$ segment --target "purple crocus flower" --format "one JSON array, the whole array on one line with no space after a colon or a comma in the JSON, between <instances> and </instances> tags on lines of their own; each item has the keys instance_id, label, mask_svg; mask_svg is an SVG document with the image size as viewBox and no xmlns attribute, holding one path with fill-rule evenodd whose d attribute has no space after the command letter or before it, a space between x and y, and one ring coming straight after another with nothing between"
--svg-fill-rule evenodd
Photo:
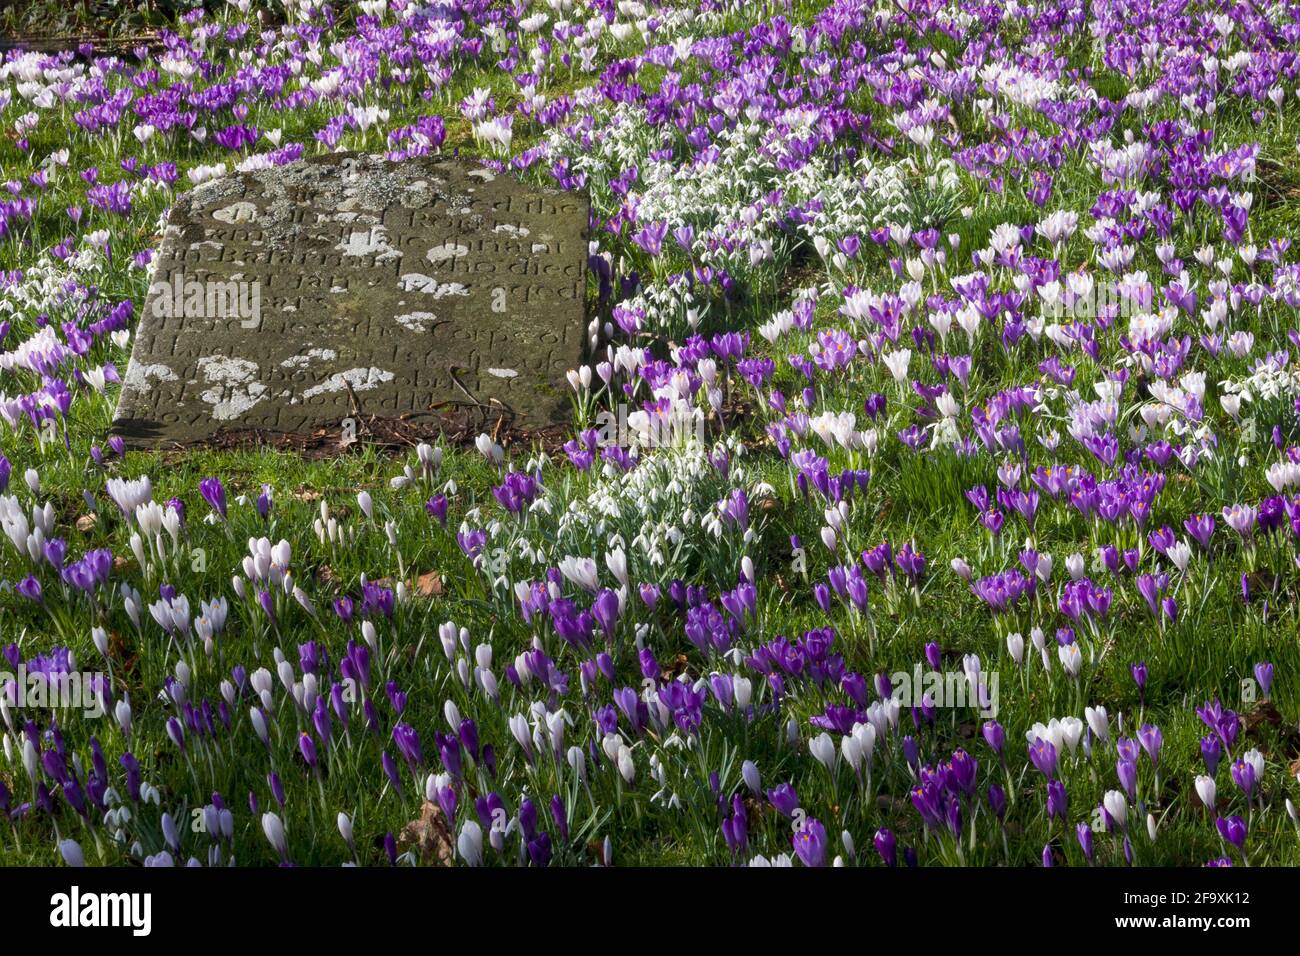
<instances>
[{"instance_id":1,"label":"purple crocus flower","mask_svg":"<svg viewBox=\"0 0 1300 956\"><path fill-rule=\"evenodd\" d=\"M897 867L897 839L890 829L883 827L876 831L873 840L874 847L887 867Z\"/></svg>"},{"instance_id":2,"label":"purple crocus flower","mask_svg":"<svg viewBox=\"0 0 1300 956\"><path fill-rule=\"evenodd\" d=\"M267 777L269 786L273 797L278 805L283 810L286 803L286 796L282 781L277 772L272 772Z\"/></svg>"},{"instance_id":3,"label":"purple crocus flower","mask_svg":"<svg viewBox=\"0 0 1300 956\"><path fill-rule=\"evenodd\" d=\"M1030 759L1036 769L1051 781L1056 771L1058 757L1056 747L1049 741L1036 737L1034 741L1030 744L1028 749Z\"/></svg>"},{"instance_id":4,"label":"purple crocus flower","mask_svg":"<svg viewBox=\"0 0 1300 956\"><path fill-rule=\"evenodd\" d=\"M788 783L781 783L777 787L767 790L767 797L770 804L780 813L787 818L791 818L799 807L799 798L793 786Z\"/></svg>"},{"instance_id":5,"label":"purple crocus flower","mask_svg":"<svg viewBox=\"0 0 1300 956\"><path fill-rule=\"evenodd\" d=\"M1091 864L1094 858L1094 836L1091 827L1086 823L1080 822L1076 828L1076 834L1078 842L1083 852L1085 859Z\"/></svg>"},{"instance_id":6,"label":"purple crocus flower","mask_svg":"<svg viewBox=\"0 0 1300 956\"><path fill-rule=\"evenodd\" d=\"M16 592L25 598L36 603L41 603L43 596L42 588L39 581L33 575L28 575L19 582L15 587Z\"/></svg>"},{"instance_id":7,"label":"purple crocus flower","mask_svg":"<svg viewBox=\"0 0 1300 956\"><path fill-rule=\"evenodd\" d=\"M613 640L614 630L620 616L620 599L618 593L608 588L602 590L597 596L592 607L592 613L604 633L607 642Z\"/></svg>"},{"instance_id":8,"label":"purple crocus flower","mask_svg":"<svg viewBox=\"0 0 1300 956\"><path fill-rule=\"evenodd\" d=\"M550 805L550 812L560 834L561 841L567 843L569 839L569 828L567 811L563 799L558 795L553 795Z\"/></svg>"},{"instance_id":9,"label":"purple crocus flower","mask_svg":"<svg viewBox=\"0 0 1300 956\"><path fill-rule=\"evenodd\" d=\"M1145 688L1147 683L1148 673L1148 669L1145 662L1140 662L1129 666L1131 675L1138 689L1139 693L1140 699L1144 699Z\"/></svg>"},{"instance_id":10,"label":"purple crocus flower","mask_svg":"<svg viewBox=\"0 0 1300 956\"><path fill-rule=\"evenodd\" d=\"M1248 833L1248 827L1243 818L1237 815L1226 818L1222 817L1216 818L1216 826L1222 838L1240 851L1244 851L1244 847Z\"/></svg>"},{"instance_id":11,"label":"purple crocus flower","mask_svg":"<svg viewBox=\"0 0 1300 956\"><path fill-rule=\"evenodd\" d=\"M396 762L388 751L384 750L381 756L381 764L384 772L396 791L400 794L402 790L400 776Z\"/></svg>"},{"instance_id":12,"label":"purple crocus flower","mask_svg":"<svg viewBox=\"0 0 1300 956\"><path fill-rule=\"evenodd\" d=\"M308 767L315 768L318 762L318 758L316 746L312 737L307 732L302 732L299 736L299 749L302 756Z\"/></svg>"},{"instance_id":13,"label":"purple crocus flower","mask_svg":"<svg viewBox=\"0 0 1300 956\"><path fill-rule=\"evenodd\" d=\"M1146 724L1138 730L1138 738L1139 742L1151 761L1153 766L1158 768L1161 748L1163 739L1161 730L1156 725Z\"/></svg>"},{"instance_id":14,"label":"purple crocus flower","mask_svg":"<svg viewBox=\"0 0 1300 956\"><path fill-rule=\"evenodd\" d=\"M261 519L265 521L269 516L273 501L273 494L271 486L267 484L263 484L259 495L256 501L256 509Z\"/></svg>"},{"instance_id":15,"label":"purple crocus flower","mask_svg":"<svg viewBox=\"0 0 1300 956\"><path fill-rule=\"evenodd\" d=\"M1003 758L1005 743L1005 732L1001 725L995 720L989 720L982 725L982 733L985 740L999 758Z\"/></svg>"},{"instance_id":16,"label":"purple crocus flower","mask_svg":"<svg viewBox=\"0 0 1300 956\"><path fill-rule=\"evenodd\" d=\"M1049 819L1057 817L1064 823L1067 819L1068 801L1068 793L1063 782L1059 780L1052 780L1048 782L1047 795L1047 815Z\"/></svg>"},{"instance_id":17,"label":"purple crocus flower","mask_svg":"<svg viewBox=\"0 0 1300 956\"><path fill-rule=\"evenodd\" d=\"M1246 760L1238 758L1230 767L1231 777L1249 801L1253 799L1256 785L1256 775L1254 766Z\"/></svg>"},{"instance_id":18,"label":"purple crocus flower","mask_svg":"<svg viewBox=\"0 0 1300 956\"><path fill-rule=\"evenodd\" d=\"M393 727L392 737L395 745L401 755L407 762L413 772L424 763L420 739L416 731L409 724L399 723Z\"/></svg>"},{"instance_id":19,"label":"purple crocus flower","mask_svg":"<svg viewBox=\"0 0 1300 956\"><path fill-rule=\"evenodd\" d=\"M1260 687L1264 697L1267 699L1270 694L1273 681L1274 671L1273 664L1266 662L1259 662L1254 665L1254 672L1255 678Z\"/></svg>"},{"instance_id":20,"label":"purple crocus flower","mask_svg":"<svg viewBox=\"0 0 1300 956\"><path fill-rule=\"evenodd\" d=\"M802 826L792 835L792 842L796 854L804 865L810 867L821 867L825 865L827 848L826 832L824 827L816 818L808 817L803 820Z\"/></svg>"},{"instance_id":21,"label":"purple crocus flower","mask_svg":"<svg viewBox=\"0 0 1300 956\"><path fill-rule=\"evenodd\" d=\"M227 506L225 489L219 478L208 478L201 481L199 487L200 494L218 516L224 521L227 517Z\"/></svg>"},{"instance_id":22,"label":"purple crocus flower","mask_svg":"<svg viewBox=\"0 0 1300 956\"><path fill-rule=\"evenodd\" d=\"M1200 739L1200 747L1202 756L1209 776L1214 776L1223 754L1223 747L1220 738L1213 733Z\"/></svg>"},{"instance_id":23,"label":"purple crocus flower","mask_svg":"<svg viewBox=\"0 0 1300 956\"><path fill-rule=\"evenodd\" d=\"M448 508L449 504L446 496L442 494L438 494L428 499L425 503L425 509L427 513L436 519L442 527L446 528L447 522Z\"/></svg>"},{"instance_id":24,"label":"purple crocus flower","mask_svg":"<svg viewBox=\"0 0 1300 956\"><path fill-rule=\"evenodd\" d=\"M1215 527L1215 520L1209 514L1194 514L1185 520L1184 526L1187 531L1200 546L1204 550L1208 550Z\"/></svg>"}]
</instances>

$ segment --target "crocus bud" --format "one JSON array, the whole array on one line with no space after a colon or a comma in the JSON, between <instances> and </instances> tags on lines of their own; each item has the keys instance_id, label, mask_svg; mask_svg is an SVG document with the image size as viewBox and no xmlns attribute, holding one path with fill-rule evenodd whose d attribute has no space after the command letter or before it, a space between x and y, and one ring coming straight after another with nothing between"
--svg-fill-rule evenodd
<instances>
[{"instance_id":1,"label":"crocus bud","mask_svg":"<svg viewBox=\"0 0 1300 956\"><path fill-rule=\"evenodd\" d=\"M821 540L828 550L835 551L838 539L834 530L828 526L823 526L821 530Z\"/></svg>"},{"instance_id":2,"label":"crocus bud","mask_svg":"<svg viewBox=\"0 0 1300 956\"><path fill-rule=\"evenodd\" d=\"M288 852L287 839L283 823L277 814L268 811L262 815L261 821L264 834L283 861L287 860Z\"/></svg>"},{"instance_id":3,"label":"crocus bud","mask_svg":"<svg viewBox=\"0 0 1300 956\"><path fill-rule=\"evenodd\" d=\"M1127 801L1123 792L1116 790L1109 790L1104 794L1103 804L1104 808L1117 825L1122 828L1126 825L1127 809Z\"/></svg>"},{"instance_id":4,"label":"crocus bud","mask_svg":"<svg viewBox=\"0 0 1300 956\"><path fill-rule=\"evenodd\" d=\"M636 769L630 748L624 746L619 749L617 760L618 769L623 778L629 785L634 781Z\"/></svg>"},{"instance_id":5,"label":"crocus bud","mask_svg":"<svg viewBox=\"0 0 1300 956\"><path fill-rule=\"evenodd\" d=\"M743 711L748 709L751 703L752 697L752 683L749 678L736 676L733 680L733 691L737 707Z\"/></svg>"},{"instance_id":6,"label":"crocus bud","mask_svg":"<svg viewBox=\"0 0 1300 956\"><path fill-rule=\"evenodd\" d=\"M483 849L483 837L482 830L477 821L466 821L457 839L457 851L470 867L481 865Z\"/></svg>"},{"instance_id":7,"label":"crocus bud","mask_svg":"<svg viewBox=\"0 0 1300 956\"><path fill-rule=\"evenodd\" d=\"M567 762L577 775L580 781L586 782L586 763L584 751L577 746L569 747L567 754Z\"/></svg>"},{"instance_id":8,"label":"crocus bud","mask_svg":"<svg viewBox=\"0 0 1300 956\"><path fill-rule=\"evenodd\" d=\"M70 867L80 868L85 866L83 851L79 844L74 839L65 839L59 842L60 853L66 865Z\"/></svg>"},{"instance_id":9,"label":"crocus bud","mask_svg":"<svg viewBox=\"0 0 1300 956\"><path fill-rule=\"evenodd\" d=\"M260 708L255 707L250 709L250 721L256 734L264 745L269 745L269 733L265 718Z\"/></svg>"},{"instance_id":10,"label":"crocus bud","mask_svg":"<svg viewBox=\"0 0 1300 956\"><path fill-rule=\"evenodd\" d=\"M824 733L809 740L809 752L829 771L833 771L836 754L836 750L833 741L828 733Z\"/></svg>"},{"instance_id":11,"label":"crocus bud","mask_svg":"<svg viewBox=\"0 0 1300 956\"><path fill-rule=\"evenodd\" d=\"M1104 743L1108 740L1109 726L1109 718L1105 706L1085 707L1085 718L1089 728L1095 737Z\"/></svg>"},{"instance_id":12,"label":"crocus bud","mask_svg":"<svg viewBox=\"0 0 1300 956\"><path fill-rule=\"evenodd\" d=\"M1019 632L1008 634L1006 641L1006 645L1009 654L1017 665L1023 664L1024 648L1025 648L1023 636Z\"/></svg>"},{"instance_id":13,"label":"crocus bud","mask_svg":"<svg viewBox=\"0 0 1300 956\"><path fill-rule=\"evenodd\" d=\"M1195 785L1198 796L1207 809L1214 810L1217 802L1217 786L1214 778L1206 775L1198 775L1195 780Z\"/></svg>"}]
</instances>

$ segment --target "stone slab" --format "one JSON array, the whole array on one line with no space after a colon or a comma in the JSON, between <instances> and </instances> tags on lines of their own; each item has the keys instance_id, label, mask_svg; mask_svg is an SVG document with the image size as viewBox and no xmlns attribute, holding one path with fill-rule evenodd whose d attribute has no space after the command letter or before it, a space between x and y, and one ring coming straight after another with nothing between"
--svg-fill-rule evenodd
<instances>
[{"instance_id":1,"label":"stone slab","mask_svg":"<svg viewBox=\"0 0 1300 956\"><path fill-rule=\"evenodd\" d=\"M391 163L378 157L343 153L212 180L181 196L168 214L113 428L132 448L201 441L224 429L302 432L341 426L354 414L433 416L448 403L505 410L515 425L539 427L565 420L569 411L565 373L580 364L584 343L588 202L583 195L534 187L465 162L430 158Z\"/></svg>"}]
</instances>

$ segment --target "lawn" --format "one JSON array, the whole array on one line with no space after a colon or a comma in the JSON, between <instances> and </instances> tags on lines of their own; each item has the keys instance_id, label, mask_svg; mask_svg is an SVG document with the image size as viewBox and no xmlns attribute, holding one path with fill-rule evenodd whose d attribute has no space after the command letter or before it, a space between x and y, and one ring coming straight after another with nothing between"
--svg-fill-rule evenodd
<instances>
[{"instance_id":1,"label":"lawn","mask_svg":"<svg viewBox=\"0 0 1300 956\"><path fill-rule=\"evenodd\" d=\"M160 37L133 50L4 53L0 66L0 623L8 690L0 693L0 863L202 865L1295 865L1300 862L1300 649L1298 631L1300 264L1289 238L1300 225L1300 6L1096 0L1032 8L959 2L524 2L287 4L242 0L185 13L146 9L139 22ZM533 183L585 191L592 205L588 311L600 332L572 381L573 418L560 442L473 440L353 444L307 455L266 447L121 452L111 426L165 213L176 194L202 182L334 150L457 157ZM95 698L57 706L18 694L64 678ZM623 410L634 432L607 443L600 424ZM665 439L635 429L657 415L684 426Z\"/></svg>"}]
</instances>

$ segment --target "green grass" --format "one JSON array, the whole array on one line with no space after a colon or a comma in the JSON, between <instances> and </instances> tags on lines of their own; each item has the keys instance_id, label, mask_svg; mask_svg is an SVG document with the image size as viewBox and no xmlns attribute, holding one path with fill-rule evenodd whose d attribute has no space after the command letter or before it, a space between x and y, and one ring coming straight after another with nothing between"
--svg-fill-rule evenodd
<instances>
[{"instance_id":1,"label":"green grass","mask_svg":"<svg viewBox=\"0 0 1300 956\"><path fill-rule=\"evenodd\" d=\"M277 771L288 795L283 812L297 864L335 864L349 856L333 823L339 810L353 816L359 862L383 863L382 838L419 816L421 799L406 772L398 794L380 771L389 715L373 735L357 720L318 776L298 756L296 734L308 724L277 684L276 726L269 750L257 743L245 701L231 709L232 731L182 757L161 728L175 708L157 694L182 657L192 670L192 697L216 700L232 666L271 667L275 647L296 662L298 643L318 639L335 662L359 632L329 619L332 598L358 594L362 580L404 581L416 592L380 630L373 697L385 708L383 681L393 681L411 694L407 714L430 755L448 701L478 720L480 738L497 749L496 778L479 763L466 772L466 794L528 793L543 815L553 793L566 799L574 836L556 862L590 862L607 835L620 865L727 864L709 774L717 772L723 795L741 789L741 761L757 762L767 787L791 779L837 840L842 819L865 859L876 827L888 826L931 861L957 862L956 848L923 831L907 796L914 779L890 740L868 795L842 768L835 779L785 736L789 717L806 739L809 717L841 697L808 685L790 688L785 711L748 722L711 713L700 736L657 784L640 758L634 786L592 767L589 789L545 754L530 766L512 740L506 721L539 695L511 691L502 672L534 635L511 609L512 597L473 568L454 541L458 523L472 508L510 524L490 494L498 474L472 449L450 448L436 481L394 492L388 484L409 458L365 446L326 461L267 451L134 452L106 468L115 477L151 476L157 502L179 496L188 508L181 548L151 572L129 557L129 529L102 493L104 475L88 458L110 429L111 401L80 402L68 442L38 447L30 423L0 435L19 488L24 468L36 468L71 554L106 546L125 559L112 580L132 582L150 603L165 583L197 601L227 595L231 618L211 657L193 645L181 649L147 618L138 630L115 608L110 665L131 698L138 737L128 742L111 719L65 726L71 750L87 761L92 733L111 757L130 747L161 794L159 806L141 805L130 831L147 855L163 849L160 813L169 808L185 835L186 853L205 854L206 838L188 833L191 812L218 791L236 812L235 855L243 865L277 861L246 804L250 791L270 807L267 771ZM1216 697L1245 714L1260 713L1242 694L1255 661L1274 662L1280 726L1250 723L1242 735L1270 761L1262 794L1270 809L1252 816L1251 859L1254 864L1296 865L1298 840L1280 802L1298 789L1287 768L1300 757L1300 651L1290 545L1263 545L1253 567L1285 571L1274 599L1245 603L1238 587L1244 556L1222 530L1210 558L1198 560L1179 594L1180 620L1162 630L1127 580L1115 583L1115 606L1098 635L1080 635L1091 661L1078 683L1043 669L1032 646L1018 669L1005 650L1005 635L1041 625L1051 633L1061 621L1053 608L1067 553L1104 544L1146 548L1132 528L1113 533L1045 500L1032 536L1057 561L1052 590L1010 614L992 617L946 563L962 556L982 575L1012 567L1030 529L1014 516L996 541L980 527L963 491L998 482L990 458L909 452L891 439L870 462L862 451L829 450L830 468L871 467L871 486L852 505L846 542L834 560L819 543L822 504L803 501L756 415L729 422L751 482L774 488L748 548L729 536L674 565L672 572L716 591L734 585L741 552L755 560L760 616L746 644L832 625L849 671L908 674L934 641L952 670L970 653L1000 677L1000 713L1012 754L1005 780L981 738L973 709L939 709L935 725L917 733L923 763L939 762L960 746L977 755L985 782L1003 779L1012 797L1005 850L980 809L980 840L961 847L961 863L1036 865L1046 844L1082 864L1073 829L1115 784L1113 754L1090 764L1070 756L1070 826L1044 820L1042 780L1024 764L1024 734L1033 724L1103 703L1128 737L1149 719L1165 733L1158 778L1143 757L1139 790L1161 829L1157 842L1134 838L1138 864L1198 865L1224 850L1191 784L1202 768L1198 740L1206 732L1191 708ZM1220 149L1254 139L1273 165L1252 224L1258 242L1300 226L1300 181L1293 172L1295 106L1263 125L1229 108L1215 120ZM834 564L882 541L915 541L931 561L919 594L873 583L870 622L836 601L829 616L817 609L810 589ZM29 654L56 644L72 647L84 668L98 661L89 630L96 619L84 601L48 582L45 606L0 593L0 629ZM961 238L959 275L995 225L1039 218L1018 182L997 193L963 172L958 197L926 208L922 221ZM319 620L282 595L273 623L255 607L242 608L230 589L251 536L292 545L294 578L314 599ZM1267 436L1260 434L1246 469L1228 453L1200 485L1171 481L1147 527L1176 526L1193 506L1208 511L1268 494L1258 463ZM514 95L510 80L493 67L467 64L427 103L404 90L384 99L391 129L430 111L448 116L447 149L475 152L469 124L456 118L455 104L477 86L489 87L503 104ZM35 814L4 836L4 865L57 862L56 836L77 838L95 863L126 863L130 854L64 809L58 818ZM140 147L126 127L101 138L75 137L72 169L94 164L108 176L126 156L190 168L218 156L210 143L158 138ZM504 699L498 708L464 686L444 658L437 630L445 620L470 629L472 644L491 643ZM1009 354L985 335L976 354L972 395L1030 382L1052 346L1026 338ZM653 614L633 599L628 606L662 663L703 677L717 662L703 662L684 637L682 615L663 601ZM856 409L875 390L890 395L881 433L891 437L913 419L882 367L859 365L823 395L823 408ZM59 202L45 203L23 236L0 242L0 266L29 268L40 251L72 231ZM89 210L80 232L110 227L121 257L149 244L169 197L160 191L121 221ZM219 475L231 500L275 488L270 521L232 503L229 524L207 525L198 484ZM26 154L0 141L6 176L23 178L76 127L66 107L58 123L45 123ZM789 301L789 290L775 284L750 290L715 326L751 331ZM327 114L319 107L285 113L255 102L247 122L308 144ZM1073 153L1059 170L1047 213L1104 189L1094 166ZM788 851L790 823L761 801L750 800L750 843L769 855ZM103 274L103 294L143 302L145 274L118 265ZM770 352L779 365L775 385L792 396L803 384L781 357L805 349L815 336L796 333ZM548 463L561 505L586 499L598 481ZM874 250L855 266L854 282L875 289L895 288L885 255ZM621 686L640 680L630 624L612 646ZM321 543L312 528L324 501L348 533L346 544ZM423 501L452 480L455 485L447 530L424 513ZM571 739L586 745L591 715L570 695ZM4 543L0 573L14 581L29 567ZM968 143L994 134L985 118L961 116ZM1268 315L1253 330L1265 342L1295 317ZM1122 863L1120 846L1098 832L1098 862ZM1151 668L1143 705L1128 670L1140 659ZM576 687L581 656L549 645ZM816 330L845 325L828 298L819 308ZM1092 82L1101 95L1122 96L1127 84L1112 74ZM17 796L28 788L17 761L0 769ZM380 150L381 133L345 137L349 149ZM806 571L795 569L788 543L796 534L808 549ZM86 531L73 530L90 512L81 491L96 493L97 519ZM511 579L541 575L517 558L503 568ZM362 489L375 498L375 519L365 519L355 500ZM1077 386L1086 390L1102 369L1083 360ZM540 130L516 124L516 147L535 143ZM1148 241L1134 266L1161 272ZM437 594L418 594L420 577L437 573ZM583 85L577 76L546 90L553 97ZM1097 468L1076 448L1059 463ZM1224 358L1215 371L1240 375L1245 363ZM1018 110L1017 121L1048 130L1047 120ZM731 14L726 29L748 27L754 16ZM1086 246L1076 238L1065 258L1080 263ZM676 793L679 807L651 797L662 788ZM798 4L793 16L806 21L818 5ZM104 354L125 369L126 354L108 346ZM516 464L541 452L514 447ZM930 43L951 53L956 45L935 36ZM1028 443L1041 423L1022 421ZM24 318L10 336L31 332Z\"/></svg>"}]
</instances>

